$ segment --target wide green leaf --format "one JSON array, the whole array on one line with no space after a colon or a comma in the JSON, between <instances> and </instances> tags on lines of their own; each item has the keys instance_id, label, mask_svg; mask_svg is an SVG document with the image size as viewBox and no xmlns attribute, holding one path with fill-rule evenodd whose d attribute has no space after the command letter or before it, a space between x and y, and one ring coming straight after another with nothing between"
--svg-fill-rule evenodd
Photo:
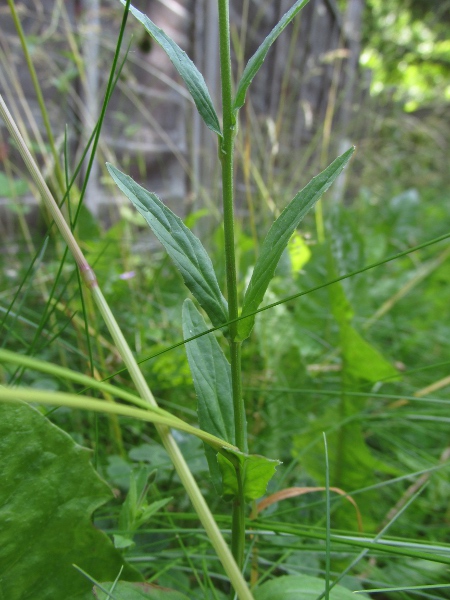
<instances>
[{"instance_id":1,"label":"wide green leaf","mask_svg":"<svg viewBox=\"0 0 450 600\"><path fill-rule=\"evenodd\" d=\"M241 316L243 317L256 311L262 301L268 286L274 274L277 264L293 233L307 213L328 189L349 161L355 149L350 148L321 173L310 181L291 201L271 227L262 245L260 254L257 260L252 276L245 294ZM238 322L238 340L244 340L249 336L254 324L255 316L251 316Z\"/></svg>"},{"instance_id":2,"label":"wide green leaf","mask_svg":"<svg viewBox=\"0 0 450 600\"><path fill-rule=\"evenodd\" d=\"M73 566L74 562L99 581L114 579L125 563L122 578L140 580L140 575L127 565L105 534L92 526L92 512L112 498L111 491L94 470L90 462L90 453L76 444L72 438L27 404L9 405L0 404L0 597L10 600L53 600L57 598L72 599L79 598L93 586Z\"/></svg>"},{"instance_id":3,"label":"wide green leaf","mask_svg":"<svg viewBox=\"0 0 450 600\"><path fill-rule=\"evenodd\" d=\"M314 600L324 592L325 588L325 581L319 578L306 575L288 575L269 580L253 591L255 600ZM354 600L354 595L349 589L339 585L335 585L331 590L329 596L330 600Z\"/></svg>"},{"instance_id":4,"label":"wide green leaf","mask_svg":"<svg viewBox=\"0 0 450 600\"><path fill-rule=\"evenodd\" d=\"M118 582L115 586L113 582L100 583L103 588L109 591L113 590L112 594L116 600L144 600L148 599L155 600L188 600L188 597L177 591L152 584L146 583L140 583ZM100 600L109 600L110 596L96 586L95 585L93 598L97 598Z\"/></svg>"},{"instance_id":5,"label":"wide green leaf","mask_svg":"<svg viewBox=\"0 0 450 600\"><path fill-rule=\"evenodd\" d=\"M259 47L253 56L249 60L244 70L238 85L234 102L233 107L235 113L242 107L245 101L246 94L251 82L262 65L265 58L272 44L301 9L307 4L309 0L298 0L284 16L280 20L275 26Z\"/></svg>"},{"instance_id":6,"label":"wide green leaf","mask_svg":"<svg viewBox=\"0 0 450 600\"><path fill-rule=\"evenodd\" d=\"M185 346L198 400L197 410L200 428L221 438L233 444L235 443L234 416L230 365L227 360L214 335L210 333L191 341ZM206 330L207 326L203 318L191 300L185 299L182 312L183 334L185 338L191 337ZM217 451L206 445L205 450L212 479L219 494L222 489L220 472L217 461Z\"/></svg>"},{"instance_id":7,"label":"wide green leaf","mask_svg":"<svg viewBox=\"0 0 450 600\"><path fill-rule=\"evenodd\" d=\"M107 168L117 185L130 200L145 219L158 239L164 246L175 264L180 271L187 287L205 310L214 326L222 325L228 321L228 310L227 303L220 290L211 260L200 241L170 209L166 207L156 195L146 190L135 182L132 178L126 175L113 166L107 163Z\"/></svg>"},{"instance_id":8,"label":"wide green leaf","mask_svg":"<svg viewBox=\"0 0 450 600\"><path fill-rule=\"evenodd\" d=\"M199 113L209 128L220 136L222 135L218 118L210 95L204 79L202 75L195 65L187 55L164 31L159 28L143 13L131 5L129 11L134 15L137 20L141 22L149 34L161 47L166 53L177 71L185 83L193 99ZM125 4L125 0L121 0L122 4Z\"/></svg>"},{"instance_id":9,"label":"wide green leaf","mask_svg":"<svg viewBox=\"0 0 450 600\"><path fill-rule=\"evenodd\" d=\"M280 461L266 458L260 455L250 455L228 449L224 449L222 454L218 454L218 461L222 475L223 489L223 497L227 500L231 500L238 495L238 483L236 467L240 470L243 477L244 496L246 501L250 502L264 496L269 482L273 476Z\"/></svg>"}]
</instances>

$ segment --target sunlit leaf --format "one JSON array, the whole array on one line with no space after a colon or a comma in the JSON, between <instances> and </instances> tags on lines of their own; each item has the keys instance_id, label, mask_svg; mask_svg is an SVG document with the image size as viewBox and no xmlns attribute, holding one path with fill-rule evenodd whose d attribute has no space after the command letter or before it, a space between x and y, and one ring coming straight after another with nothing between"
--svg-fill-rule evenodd
<instances>
[{"instance_id":1,"label":"sunlit leaf","mask_svg":"<svg viewBox=\"0 0 450 600\"><path fill-rule=\"evenodd\" d=\"M185 346L198 400L198 406L197 410L200 428L221 438L233 444L235 443L234 416L230 365L213 334L211 333L191 341ZM183 305L183 336L187 338L202 332L207 328L205 321L191 300L187 299ZM208 446L204 446L212 479L217 491L221 493L221 478L217 460L217 452Z\"/></svg>"},{"instance_id":2,"label":"sunlit leaf","mask_svg":"<svg viewBox=\"0 0 450 600\"><path fill-rule=\"evenodd\" d=\"M236 451L226 449L223 453L231 459L229 460L222 454L218 454L218 460L222 475L223 487L223 496L225 500L230 500L238 495L238 483L236 471L237 464L243 476L244 497L248 503L263 496L266 492L267 486L270 480L273 476L280 461L269 459L263 456L257 455L249 455Z\"/></svg>"},{"instance_id":3,"label":"sunlit leaf","mask_svg":"<svg viewBox=\"0 0 450 600\"><path fill-rule=\"evenodd\" d=\"M298 273L311 258L311 251L308 246L305 242L301 235L295 232L289 241L288 246L288 251L291 264L292 273L294 274Z\"/></svg>"},{"instance_id":4,"label":"sunlit leaf","mask_svg":"<svg viewBox=\"0 0 450 600\"><path fill-rule=\"evenodd\" d=\"M301 9L307 4L309 0L298 0L284 16L280 20L265 39L254 54L249 60L240 79L237 89L233 107L236 113L244 104L246 94L251 82L262 65L265 58L272 44Z\"/></svg>"},{"instance_id":5,"label":"sunlit leaf","mask_svg":"<svg viewBox=\"0 0 450 600\"><path fill-rule=\"evenodd\" d=\"M93 586L72 565L76 563L98 580L115 578L124 564L123 578L141 580L140 574L127 565L105 534L92 526L92 513L112 498L111 491L94 470L90 462L90 453L76 444L72 438L27 404L10 405L0 404L0 566L1 596L10 600L29 598L52 600L56 598L75 599Z\"/></svg>"},{"instance_id":6,"label":"sunlit leaf","mask_svg":"<svg viewBox=\"0 0 450 600\"><path fill-rule=\"evenodd\" d=\"M227 303L220 290L211 260L200 241L184 224L181 219L162 203L158 196L146 190L129 177L108 163L107 168L117 185L130 200L145 219L158 239L162 243L175 264L180 271L187 287L205 310L212 322L216 326L226 323L228 319L228 310Z\"/></svg>"},{"instance_id":7,"label":"sunlit leaf","mask_svg":"<svg viewBox=\"0 0 450 600\"><path fill-rule=\"evenodd\" d=\"M198 111L208 127L220 136L222 135L217 115L210 95L203 77L195 65L187 55L164 31L159 28L143 13L134 7L130 5L130 11L143 25L152 38L158 43L168 56L177 71L185 83L194 101ZM121 0L122 4L125 4L125 0Z\"/></svg>"},{"instance_id":8,"label":"sunlit leaf","mask_svg":"<svg viewBox=\"0 0 450 600\"><path fill-rule=\"evenodd\" d=\"M328 189L349 161L354 151L353 147L339 157L321 173L310 181L291 201L271 227L263 243L249 284L245 294L241 317L256 311L263 299L265 293L274 273L281 256L295 230L307 213ZM238 322L238 340L244 340L249 336L254 324L255 316L253 315Z\"/></svg>"}]
</instances>

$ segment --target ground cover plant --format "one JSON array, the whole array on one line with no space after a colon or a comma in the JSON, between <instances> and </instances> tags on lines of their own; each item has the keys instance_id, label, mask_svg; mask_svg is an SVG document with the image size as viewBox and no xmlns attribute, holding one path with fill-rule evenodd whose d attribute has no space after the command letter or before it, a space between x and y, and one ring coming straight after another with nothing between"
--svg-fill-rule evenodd
<instances>
[{"instance_id":1,"label":"ground cover plant","mask_svg":"<svg viewBox=\"0 0 450 600\"><path fill-rule=\"evenodd\" d=\"M384 595L447 597L446 576L450 559L444 523L448 523L448 454L445 388L448 384L447 282L448 253L445 205L420 207L416 190L398 190L385 205L374 204L369 192L361 190L357 207L336 206L316 212L317 244L311 249L296 229L302 221L315 227L308 214L355 154L352 146L291 197L259 243L255 261L252 241L234 215L234 149L239 130L239 111L271 45L307 2L295 2L247 64L234 87L231 67L228 1L219 0L222 120L218 116L201 74L180 47L127 1L100 122L93 133L92 162L106 109L121 67L119 56L128 10L170 57L204 121L216 137L222 172L223 226L219 226L213 242L222 243L210 257L199 237L156 196L139 185L116 165L106 165L112 179L147 222L177 269L162 258L150 267L143 255L134 260L148 286L158 281L157 302L143 309L147 291L137 290L135 301L125 280L116 278L104 296L93 272L121 259L121 248L107 242L126 231L122 221L101 239L87 240L82 229L90 220L80 207L70 208L74 196L83 196L89 172L79 192L69 175L68 152L48 186L2 99L1 113L57 228L50 228L31 264L23 265L19 281L3 311L1 412L2 509L0 590L8 598L102 597L207 598L351 598L351 590L383 591ZM126 339L135 327L141 331L152 358L139 365ZM427 278L440 291L418 307L415 293L402 303L409 291L416 292ZM106 506L111 492L99 473L123 495ZM93 466L77 442L90 445L93 439ZM434 332L430 309L443 317L439 331ZM384 264L390 271L380 282L375 267ZM388 213L383 230L377 225L380 211ZM42 275L50 245L49 279ZM183 343L165 344L168 333L177 341L182 331ZM427 352L430 360L418 360L417 347ZM147 426L154 423L164 450ZM44 300L42 313L34 311L35 299ZM60 234L72 254L73 263L61 245ZM89 523L95 509L97 530ZM433 366L432 384L425 373ZM137 315L128 315L133 301ZM67 221L60 211L67 204Z\"/></svg>"}]
</instances>

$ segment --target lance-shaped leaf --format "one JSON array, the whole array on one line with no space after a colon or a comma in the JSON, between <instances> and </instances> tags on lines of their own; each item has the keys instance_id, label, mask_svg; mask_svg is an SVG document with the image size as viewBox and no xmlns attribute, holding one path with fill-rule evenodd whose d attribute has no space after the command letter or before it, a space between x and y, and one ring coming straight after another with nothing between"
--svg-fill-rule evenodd
<instances>
[{"instance_id":1,"label":"lance-shaped leaf","mask_svg":"<svg viewBox=\"0 0 450 600\"><path fill-rule=\"evenodd\" d=\"M260 68L272 44L301 9L307 4L309 0L298 0L284 16L280 20L276 26L272 30L259 47L255 53L249 60L244 70L238 85L234 102L233 109L235 113L242 107L245 101L246 94L251 82Z\"/></svg>"},{"instance_id":2,"label":"lance-shaped leaf","mask_svg":"<svg viewBox=\"0 0 450 600\"><path fill-rule=\"evenodd\" d=\"M143 13L138 10L134 7L130 6L130 11L143 25L149 34L161 47L166 53L174 66L185 83L193 99L199 113L209 128L220 136L222 135L218 118L210 95L204 79L195 65L187 55L164 31L159 28ZM121 0L122 4L125 4L125 0Z\"/></svg>"},{"instance_id":3,"label":"lance-shaped leaf","mask_svg":"<svg viewBox=\"0 0 450 600\"><path fill-rule=\"evenodd\" d=\"M307 213L327 190L349 161L354 151L354 146L338 158L320 174L312 179L291 201L271 227L262 245L260 254L257 260L252 276L245 294L241 316L243 317L256 311L262 300L275 271L277 264L293 233ZM238 322L238 340L245 340L249 335L254 325L255 315L250 316Z\"/></svg>"},{"instance_id":4,"label":"lance-shaped leaf","mask_svg":"<svg viewBox=\"0 0 450 600\"><path fill-rule=\"evenodd\" d=\"M131 201L147 222L156 236L166 249L175 264L180 271L187 287L205 310L215 327L228 322L228 310L227 303L220 290L211 260L200 241L170 209L166 207L156 195L146 190L129 177L111 165L107 163L107 167L116 184Z\"/></svg>"},{"instance_id":5,"label":"lance-shaped leaf","mask_svg":"<svg viewBox=\"0 0 450 600\"><path fill-rule=\"evenodd\" d=\"M198 406L197 410L200 428L233 444L235 443L234 420L234 411L232 395L231 372L230 366L214 335L210 333L191 341L185 346L198 400ZM183 324L183 334L185 338L191 337L206 330L207 326L203 318L191 300L187 299L183 304L182 318ZM220 472L217 461L217 452L208 446L204 446L213 484L220 494L222 489Z\"/></svg>"},{"instance_id":6,"label":"lance-shaped leaf","mask_svg":"<svg viewBox=\"0 0 450 600\"><path fill-rule=\"evenodd\" d=\"M218 455L219 466L222 473L223 487L223 496L225 500L230 500L239 495L238 493L239 489L236 466L240 470L243 480L244 496L246 501L250 502L261 497L266 493L267 485L275 473L277 465L282 464L277 460L272 460L260 455L249 455L241 452L228 449L223 449L222 453Z\"/></svg>"}]
</instances>

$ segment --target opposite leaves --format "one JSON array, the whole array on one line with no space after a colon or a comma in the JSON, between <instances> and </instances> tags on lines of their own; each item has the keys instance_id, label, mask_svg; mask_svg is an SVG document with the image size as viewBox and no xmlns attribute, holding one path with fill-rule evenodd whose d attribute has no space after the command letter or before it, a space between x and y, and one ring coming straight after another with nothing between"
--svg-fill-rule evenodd
<instances>
[{"instance_id":1,"label":"opposite leaves","mask_svg":"<svg viewBox=\"0 0 450 600\"><path fill-rule=\"evenodd\" d=\"M277 264L293 233L307 213L327 190L349 161L354 151L354 146L339 157L321 173L310 181L293 199L273 224L264 241L249 284L245 294L241 316L252 315L247 318L239 321L237 339L241 341L249 336L254 325L255 315L251 313L257 310L262 301L268 286L274 274Z\"/></svg>"},{"instance_id":2,"label":"opposite leaves","mask_svg":"<svg viewBox=\"0 0 450 600\"><path fill-rule=\"evenodd\" d=\"M228 321L228 310L227 303L220 290L211 260L200 241L171 210L167 208L155 194L149 192L137 184L133 179L107 163L107 168L117 185L130 200L145 219L158 239L162 243L175 264L180 271L187 287L207 313L214 326L220 326Z\"/></svg>"},{"instance_id":3,"label":"opposite leaves","mask_svg":"<svg viewBox=\"0 0 450 600\"><path fill-rule=\"evenodd\" d=\"M184 51L162 30L155 25L146 15L131 5L129 10L143 25L149 34L162 48L166 53L174 66L185 83L194 101L198 111L208 127L220 136L222 135L217 115L210 95L204 79L194 64ZM122 4L126 4L124 0L121 0Z\"/></svg>"}]
</instances>

